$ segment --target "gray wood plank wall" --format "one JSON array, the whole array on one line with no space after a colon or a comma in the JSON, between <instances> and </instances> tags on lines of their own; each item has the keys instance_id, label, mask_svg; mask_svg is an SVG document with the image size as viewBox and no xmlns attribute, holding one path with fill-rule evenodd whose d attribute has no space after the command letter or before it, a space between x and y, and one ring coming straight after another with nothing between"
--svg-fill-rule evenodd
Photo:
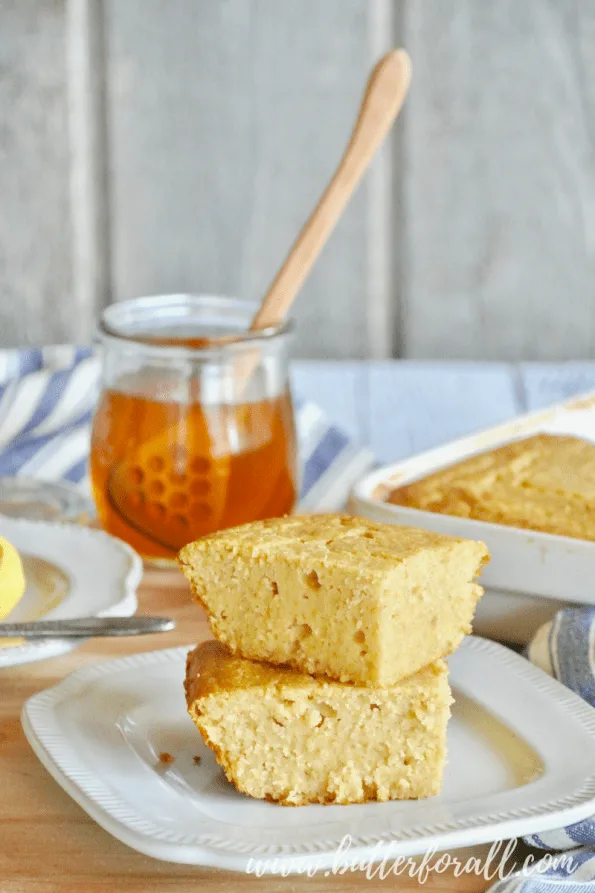
<instances>
[{"instance_id":1,"label":"gray wood plank wall","mask_svg":"<svg viewBox=\"0 0 595 893\"><path fill-rule=\"evenodd\" d=\"M440 0L100 0L0 0L0 345L87 339L101 305L135 295L183 290L260 297L334 168L348 136L369 68L385 48L398 43L407 47L413 59L414 78L405 114L346 213L299 298L297 354L302 356L530 359L579 359L595 357L595 2L580 0Z\"/></svg>"},{"instance_id":2,"label":"gray wood plank wall","mask_svg":"<svg viewBox=\"0 0 595 893\"><path fill-rule=\"evenodd\" d=\"M346 143L370 64L370 5L360 0L227 0L223 2L176 0L174 6L161 0L107 0L109 137L111 166L112 284L114 297L183 290L240 295L255 299L262 295L316 200ZM312 355L365 356L371 351L366 312L368 294L367 239L370 191L367 183L352 201L325 254L306 285L295 313L299 321L298 350Z\"/></svg>"},{"instance_id":3,"label":"gray wood plank wall","mask_svg":"<svg viewBox=\"0 0 595 893\"><path fill-rule=\"evenodd\" d=\"M63 0L0 0L0 344L39 343L61 339L71 331L78 337L77 321L72 319L71 232L69 189L69 157L65 21Z\"/></svg>"},{"instance_id":4,"label":"gray wood plank wall","mask_svg":"<svg viewBox=\"0 0 595 893\"><path fill-rule=\"evenodd\" d=\"M404 212L407 223L407 281L404 286L404 342L409 356L522 359L595 357L595 4L589 0L496 0L487 4L473 0L408 0L405 42L414 58L415 77L408 103Z\"/></svg>"}]
</instances>

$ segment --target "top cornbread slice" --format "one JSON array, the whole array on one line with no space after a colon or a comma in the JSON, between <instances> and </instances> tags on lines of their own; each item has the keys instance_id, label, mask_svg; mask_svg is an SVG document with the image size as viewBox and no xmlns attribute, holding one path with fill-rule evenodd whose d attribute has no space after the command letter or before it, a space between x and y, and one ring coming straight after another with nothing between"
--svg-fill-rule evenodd
<instances>
[{"instance_id":1,"label":"top cornbread slice","mask_svg":"<svg viewBox=\"0 0 595 893\"><path fill-rule=\"evenodd\" d=\"M595 540L595 444L573 436L540 434L477 455L392 492L387 499L392 503L444 514L448 514L571 537Z\"/></svg>"},{"instance_id":2,"label":"top cornbread slice","mask_svg":"<svg viewBox=\"0 0 595 893\"><path fill-rule=\"evenodd\" d=\"M316 515L260 521L212 534L183 548L178 559L196 598L206 609L214 635L242 657L287 665L306 673L365 684L390 685L454 650L470 630L475 605L483 590L472 582L489 556L484 544L408 528L379 524L364 519L337 515Z\"/></svg>"}]
</instances>

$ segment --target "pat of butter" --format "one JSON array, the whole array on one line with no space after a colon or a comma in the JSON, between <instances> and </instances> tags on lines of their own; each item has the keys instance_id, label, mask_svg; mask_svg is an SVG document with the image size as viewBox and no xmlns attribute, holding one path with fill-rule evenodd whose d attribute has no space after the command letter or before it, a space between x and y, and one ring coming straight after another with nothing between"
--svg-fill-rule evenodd
<instances>
[{"instance_id":1,"label":"pat of butter","mask_svg":"<svg viewBox=\"0 0 595 893\"><path fill-rule=\"evenodd\" d=\"M24 594L25 588L25 581L22 563L18 552L7 540L0 536L0 620L6 618Z\"/></svg>"}]
</instances>

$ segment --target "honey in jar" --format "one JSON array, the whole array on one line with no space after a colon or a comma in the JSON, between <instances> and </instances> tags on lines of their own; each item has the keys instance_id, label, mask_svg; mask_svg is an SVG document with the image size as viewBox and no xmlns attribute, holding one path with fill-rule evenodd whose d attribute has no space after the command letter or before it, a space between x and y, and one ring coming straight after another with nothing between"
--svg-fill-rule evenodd
<instances>
[{"instance_id":1,"label":"honey in jar","mask_svg":"<svg viewBox=\"0 0 595 893\"><path fill-rule=\"evenodd\" d=\"M296 450L292 406L287 380L286 329L271 331L261 337L234 335L229 316L233 315L238 329L249 318L252 308L235 301L178 296L140 300L110 307L103 316L101 332L104 343L104 386L93 426L91 450L91 479L99 517L106 530L130 543L145 559L170 562L185 543L219 529L290 512L296 500ZM247 368L241 354L250 355Z\"/></svg>"}]
</instances>

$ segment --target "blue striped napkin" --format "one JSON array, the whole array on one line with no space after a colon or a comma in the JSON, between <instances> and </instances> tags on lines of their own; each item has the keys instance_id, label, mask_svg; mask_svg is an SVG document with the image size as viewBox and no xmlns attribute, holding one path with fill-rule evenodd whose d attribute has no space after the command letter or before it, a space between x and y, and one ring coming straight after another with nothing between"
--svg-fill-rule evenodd
<instances>
[{"instance_id":1,"label":"blue striped napkin","mask_svg":"<svg viewBox=\"0 0 595 893\"><path fill-rule=\"evenodd\" d=\"M47 480L65 480L88 489L88 459L91 421L100 385L100 360L89 347L56 346L45 348L0 350L0 477L17 475ZM372 452L353 444L341 430L330 423L318 406L297 400L296 419L301 470L300 508L309 511L337 510L343 508L352 485L374 463Z\"/></svg>"},{"instance_id":2,"label":"blue striped napkin","mask_svg":"<svg viewBox=\"0 0 595 893\"><path fill-rule=\"evenodd\" d=\"M576 893L595 890L595 815L585 820L563 828L527 836L524 841L530 846L549 851L548 855L534 863L527 872L521 872L499 882L490 889L492 893ZM560 610L552 620L539 629L525 652L531 662L566 685L595 708L595 607ZM564 854L564 858L552 859L551 853Z\"/></svg>"}]
</instances>

